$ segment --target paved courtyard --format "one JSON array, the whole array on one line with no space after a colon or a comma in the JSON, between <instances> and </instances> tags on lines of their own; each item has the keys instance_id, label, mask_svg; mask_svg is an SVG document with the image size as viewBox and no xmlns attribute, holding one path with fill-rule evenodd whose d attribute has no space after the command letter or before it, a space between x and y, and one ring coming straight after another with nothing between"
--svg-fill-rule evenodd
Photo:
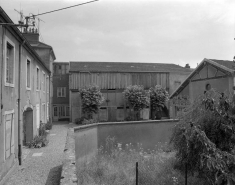
<instances>
[{"instance_id":1,"label":"paved courtyard","mask_svg":"<svg viewBox=\"0 0 235 185\"><path fill-rule=\"evenodd\" d=\"M53 123L53 127L48 136L49 142L48 146L37 149L29 149L25 148L23 151L23 164L16 169L13 173L9 180L7 181L6 185L56 185L60 183L61 169L62 169L63 153L65 145L67 133L68 128L75 126L72 124L68 124L68 122L57 122Z\"/></svg>"}]
</instances>

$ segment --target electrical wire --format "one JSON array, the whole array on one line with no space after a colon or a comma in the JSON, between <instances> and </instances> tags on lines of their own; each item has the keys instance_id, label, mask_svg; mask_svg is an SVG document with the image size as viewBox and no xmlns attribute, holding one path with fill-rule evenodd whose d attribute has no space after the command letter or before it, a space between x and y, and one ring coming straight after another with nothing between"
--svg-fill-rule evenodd
<instances>
[{"instance_id":1,"label":"electrical wire","mask_svg":"<svg viewBox=\"0 0 235 185\"><path fill-rule=\"evenodd\" d=\"M88 2L82 3L75 5L63 8L54 10L52 11L41 13L36 15L28 16L29 17L33 17L37 16L51 13L62 10L74 7L84 5L90 3L92 3L100 0L92 0L94 1L90 1Z\"/></svg>"}]
</instances>

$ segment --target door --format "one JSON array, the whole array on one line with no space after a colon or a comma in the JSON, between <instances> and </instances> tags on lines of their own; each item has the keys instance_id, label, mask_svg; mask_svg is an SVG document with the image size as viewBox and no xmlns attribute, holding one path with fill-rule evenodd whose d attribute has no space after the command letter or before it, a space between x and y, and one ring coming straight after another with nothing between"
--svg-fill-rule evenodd
<instances>
[{"instance_id":1,"label":"door","mask_svg":"<svg viewBox=\"0 0 235 185\"><path fill-rule=\"evenodd\" d=\"M30 108L28 108L25 112L24 110L23 117L23 134L24 132L23 144L25 145L33 140L33 110Z\"/></svg>"}]
</instances>

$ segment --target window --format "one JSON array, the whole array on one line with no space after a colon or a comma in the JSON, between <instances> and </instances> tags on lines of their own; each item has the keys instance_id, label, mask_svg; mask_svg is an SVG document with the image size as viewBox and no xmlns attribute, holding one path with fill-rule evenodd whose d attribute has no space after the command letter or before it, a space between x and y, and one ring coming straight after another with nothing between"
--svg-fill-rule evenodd
<instances>
[{"instance_id":1,"label":"window","mask_svg":"<svg viewBox=\"0 0 235 185\"><path fill-rule=\"evenodd\" d=\"M42 91L45 92L46 88L46 76L44 72L42 70L42 75L43 73L42 78Z\"/></svg>"},{"instance_id":2,"label":"window","mask_svg":"<svg viewBox=\"0 0 235 185\"><path fill-rule=\"evenodd\" d=\"M46 89L48 90L46 90L48 94L49 92L49 76L47 76L46 79Z\"/></svg>"},{"instance_id":3,"label":"window","mask_svg":"<svg viewBox=\"0 0 235 185\"><path fill-rule=\"evenodd\" d=\"M70 116L69 107L68 105L66 108L66 116Z\"/></svg>"},{"instance_id":4,"label":"window","mask_svg":"<svg viewBox=\"0 0 235 185\"><path fill-rule=\"evenodd\" d=\"M36 90L40 90L40 86L39 83L40 85L40 81L39 74L40 76L39 72L39 68L37 67L36 67Z\"/></svg>"},{"instance_id":5,"label":"window","mask_svg":"<svg viewBox=\"0 0 235 185\"><path fill-rule=\"evenodd\" d=\"M31 73L30 65L31 63L29 59L27 59L26 62L26 88L29 89L30 89L30 85Z\"/></svg>"},{"instance_id":6,"label":"window","mask_svg":"<svg viewBox=\"0 0 235 185\"><path fill-rule=\"evenodd\" d=\"M47 102L47 121L49 121L49 102Z\"/></svg>"},{"instance_id":7,"label":"window","mask_svg":"<svg viewBox=\"0 0 235 185\"><path fill-rule=\"evenodd\" d=\"M54 116L58 116L58 112L56 111L58 111L56 106L55 108L54 106Z\"/></svg>"},{"instance_id":8,"label":"window","mask_svg":"<svg viewBox=\"0 0 235 185\"><path fill-rule=\"evenodd\" d=\"M66 87L57 87L57 97L66 97Z\"/></svg>"},{"instance_id":9,"label":"window","mask_svg":"<svg viewBox=\"0 0 235 185\"><path fill-rule=\"evenodd\" d=\"M13 43L8 39L5 40L7 40L6 43L6 50L5 67L5 85L8 86L14 87L14 71L15 55L15 48Z\"/></svg>"},{"instance_id":10,"label":"window","mask_svg":"<svg viewBox=\"0 0 235 185\"><path fill-rule=\"evenodd\" d=\"M206 84L206 89L207 91L211 90L211 85L210 84Z\"/></svg>"},{"instance_id":11,"label":"window","mask_svg":"<svg viewBox=\"0 0 235 185\"><path fill-rule=\"evenodd\" d=\"M5 114L5 120L4 118L5 126L5 140L4 144L5 148L4 155L5 153L5 159L7 159L13 152L14 154L14 110L10 111L6 111Z\"/></svg>"}]
</instances>

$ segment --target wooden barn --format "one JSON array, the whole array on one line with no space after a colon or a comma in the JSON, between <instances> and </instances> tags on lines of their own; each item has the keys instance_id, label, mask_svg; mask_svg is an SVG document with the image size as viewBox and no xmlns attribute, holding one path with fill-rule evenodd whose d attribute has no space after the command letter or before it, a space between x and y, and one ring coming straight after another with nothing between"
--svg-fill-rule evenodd
<instances>
[{"instance_id":1,"label":"wooden barn","mask_svg":"<svg viewBox=\"0 0 235 185\"><path fill-rule=\"evenodd\" d=\"M70 92L70 98L71 122L82 116L81 107L80 93L79 92L81 89L90 85L98 85L101 89L101 91L105 97L105 101L102 105L99 112L98 119L101 121L120 121L125 119L128 115L128 107L125 103L122 93L127 86L132 85L143 85L146 90L156 85L160 85L166 89L171 94L187 77L191 72L192 70L187 64L185 68L178 65L162 63L138 63L110 62L70 62L70 80L69 84Z\"/></svg>"}]
</instances>

